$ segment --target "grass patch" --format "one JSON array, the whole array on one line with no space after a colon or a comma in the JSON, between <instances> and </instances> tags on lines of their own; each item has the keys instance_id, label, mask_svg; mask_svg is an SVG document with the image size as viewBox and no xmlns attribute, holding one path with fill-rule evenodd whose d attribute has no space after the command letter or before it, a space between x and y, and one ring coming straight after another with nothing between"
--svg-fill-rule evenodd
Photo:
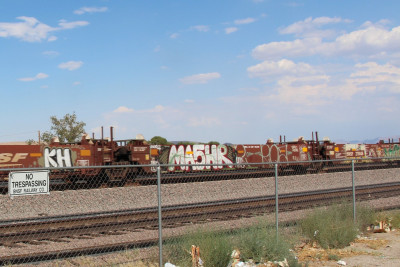
<instances>
[{"instance_id":1,"label":"grass patch","mask_svg":"<svg viewBox=\"0 0 400 267\"><path fill-rule=\"evenodd\" d=\"M239 232L236 238L237 240L237 246L240 250L243 259L246 260L252 259L256 262L277 261L281 261L286 258L291 266L296 266L297 262L291 250L292 246L282 233L277 236L277 234L274 226L260 224L243 230Z\"/></svg>"},{"instance_id":2,"label":"grass patch","mask_svg":"<svg viewBox=\"0 0 400 267\"><path fill-rule=\"evenodd\" d=\"M202 229L184 236L180 238L166 241L164 247L164 259L178 266L191 266L191 257L190 253L192 244L200 247L200 256L205 266L222 267L226 267L231 261L231 254L233 250L239 250L241 255L240 260L245 261L252 259L254 262L281 261L286 258L291 266L299 266L295 257L291 249L291 243L287 241L280 234L277 239L276 231L273 226L269 226L264 223L259 224L243 229L227 232L212 231L207 229Z\"/></svg>"},{"instance_id":3,"label":"grass patch","mask_svg":"<svg viewBox=\"0 0 400 267\"><path fill-rule=\"evenodd\" d=\"M316 241L320 246L326 249L331 248L342 248L349 245L353 241L355 240L360 230L365 229L370 224L375 221L375 212L371 209L361 206L356 207L357 216L355 224L353 220L353 208L351 204L344 203L331 206L326 209L319 209L312 212L311 214L301 221L300 226L304 235L312 241Z\"/></svg>"},{"instance_id":4,"label":"grass patch","mask_svg":"<svg viewBox=\"0 0 400 267\"><path fill-rule=\"evenodd\" d=\"M337 261L339 261L341 259L340 256L339 256L335 254L329 254L328 256L328 260Z\"/></svg>"},{"instance_id":5,"label":"grass patch","mask_svg":"<svg viewBox=\"0 0 400 267\"><path fill-rule=\"evenodd\" d=\"M233 247L229 235L204 229L202 229L184 236L180 238L167 241L164 246L165 256L165 260L180 266L192 266L190 251L191 253L191 246L194 245L200 247L200 257L206 264L206 266L213 266L217 267L221 266L226 267L230 260L230 255L233 249Z\"/></svg>"}]
</instances>

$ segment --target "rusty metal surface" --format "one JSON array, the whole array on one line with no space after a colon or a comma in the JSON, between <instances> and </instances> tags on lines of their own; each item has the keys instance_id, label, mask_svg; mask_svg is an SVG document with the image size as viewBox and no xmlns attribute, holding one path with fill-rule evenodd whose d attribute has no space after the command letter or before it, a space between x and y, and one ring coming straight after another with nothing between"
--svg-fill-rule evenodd
<instances>
[{"instance_id":1,"label":"rusty metal surface","mask_svg":"<svg viewBox=\"0 0 400 267\"><path fill-rule=\"evenodd\" d=\"M96 166L145 165L138 168L132 168L133 172L126 169L122 170L80 169L73 169L66 171L51 171L51 178L63 179L70 182L74 182L80 179L89 179L103 175L97 182L101 183L105 181L118 182L124 182L129 178L134 179L136 174L141 172L150 173L155 173L158 164L169 164L167 172L190 172L253 168L275 168L271 163L280 163L280 168L292 169L305 172L308 168L319 172L324 167L346 163L338 160L355 160L360 164L379 161L377 158L400 157L400 142L369 144L336 144L328 140L319 141L317 133L311 140L306 140L302 137L294 141L273 143L270 139L264 144L239 144L235 145L217 144L161 145L148 145L145 140L121 140L93 139L83 136L81 142L71 143L63 143L53 142L49 144L31 145L0 145L0 180L7 180L8 172L1 169L79 167ZM264 165L248 166L255 163ZM112 128L110 137L113 137ZM324 160L328 162L318 162ZM146 166L151 164L155 166Z\"/></svg>"}]
</instances>

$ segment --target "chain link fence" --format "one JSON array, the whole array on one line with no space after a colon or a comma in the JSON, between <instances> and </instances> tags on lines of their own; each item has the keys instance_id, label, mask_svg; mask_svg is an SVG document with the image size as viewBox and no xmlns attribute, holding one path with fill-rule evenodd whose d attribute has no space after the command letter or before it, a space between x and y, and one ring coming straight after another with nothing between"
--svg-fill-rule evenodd
<instances>
[{"instance_id":1,"label":"chain link fence","mask_svg":"<svg viewBox=\"0 0 400 267\"><path fill-rule=\"evenodd\" d=\"M247 229L255 225L266 224L275 229L298 222L308 213L320 207L345 202L353 205L354 218L356 218L356 202L362 202L379 209L396 206L399 199L399 158L379 158L366 160L358 159L346 160L281 162L253 164L243 162L239 164L174 164L93 166L61 168L0 169L2 195L0 197L0 264L25 264L52 260L60 264L103 266L124 263L134 263L140 260L161 264L186 259L189 265L196 254L196 249L204 250L212 243L212 252L239 240L245 240L242 229ZM36 175L41 171L48 173L49 183L37 182ZM215 242L217 235L224 235L228 240ZM41 191L40 186L48 186L48 190ZM210 267L211 259L203 258ZM96 257L82 256L97 253Z\"/></svg>"}]
</instances>

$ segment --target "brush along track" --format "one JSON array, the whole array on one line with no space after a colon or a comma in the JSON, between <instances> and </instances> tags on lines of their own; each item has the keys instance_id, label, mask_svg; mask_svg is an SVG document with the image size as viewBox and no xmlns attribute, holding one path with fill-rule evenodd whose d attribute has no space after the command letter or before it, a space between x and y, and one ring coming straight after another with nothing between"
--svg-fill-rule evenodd
<instances>
[{"instance_id":1,"label":"brush along track","mask_svg":"<svg viewBox=\"0 0 400 267\"><path fill-rule=\"evenodd\" d=\"M158 229L157 208L148 208L104 213L81 214L81 215L7 221L0 221L0 243L4 246L17 246L19 242L39 245L47 240L62 240L62 238L82 238L104 234L118 234L122 231L134 231L140 229ZM215 220L227 220L253 216L273 211L275 207L275 196L268 196L233 200L192 204L188 205L163 207L162 211L163 219L163 227L177 227L187 223L194 223ZM313 191L289 194L283 194L279 196L279 211L287 211L298 210L316 206L326 205L352 196L352 188L340 188L332 190ZM14 262L12 263L31 261L37 259L46 259L84 254L102 251L119 250L133 246L137 247L157 242L153 239L147 239L93 246L66 249L61 251L43 252L33 254L0 256L0 263ZM400 195L400 183L388 183L379 185L359 186L356 189L357 200L369 200L375 198L395 196Z\"/></svg>"}]
</instances>

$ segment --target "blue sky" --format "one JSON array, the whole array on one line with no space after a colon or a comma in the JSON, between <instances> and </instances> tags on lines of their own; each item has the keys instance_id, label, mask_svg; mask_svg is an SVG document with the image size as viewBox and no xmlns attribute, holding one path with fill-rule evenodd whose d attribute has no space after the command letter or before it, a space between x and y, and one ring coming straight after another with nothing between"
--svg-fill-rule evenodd
<instances>
[{"instance_id":1,"label":"blue sky","mask_svg":"<svg viewBox=\"0 0 400 267\"><path fill-rule=\"evenodd\" d=\"M114 126L116 139L134 138L139 132L148 139L157 135L173 140L215 141L237 143L263 143L269 138L279 139L279 135L285 135L288 140L301 136L310 137L312 131L318 131L320 137L327 136L334 140L357 140L394 136L400 133L398 118L400 103L400 1L354 1L232 0L211 1L171 0L167 1L81 0L58 1L0 0L0 49L1 65L0 84L2 108L0 135L0 142L36 139L38 131L50 130L50 116L62 117L66 113L76 112L78 119L87 123L86 131L100 136L100 127Z\"/></svg>"}]
</instances>

